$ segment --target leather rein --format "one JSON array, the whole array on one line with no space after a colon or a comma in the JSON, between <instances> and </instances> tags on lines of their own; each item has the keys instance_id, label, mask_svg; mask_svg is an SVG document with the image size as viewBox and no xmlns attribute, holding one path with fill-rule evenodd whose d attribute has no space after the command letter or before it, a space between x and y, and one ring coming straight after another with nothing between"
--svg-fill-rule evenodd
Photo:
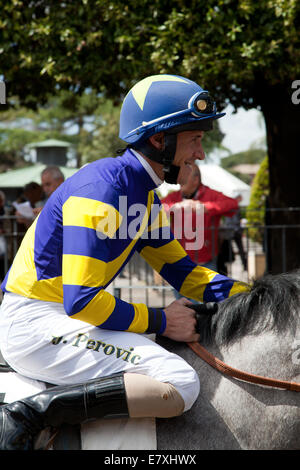
<instances>
[{"instance_id":1,"label":"leather rein","mask_svg":"<svg viewBox=\"0 0 300 470\"><path fill-rule=\"evenodd\" d=\"M226 364L212 354L197 342L189 342L187 344L197 355L211 366L220 372L231 377L244 381L256 384L261 385L283 389L287 390L292 391L300 392L300 383L285 381L252 374L236 369Z\"/></svg>"}]
</instances>

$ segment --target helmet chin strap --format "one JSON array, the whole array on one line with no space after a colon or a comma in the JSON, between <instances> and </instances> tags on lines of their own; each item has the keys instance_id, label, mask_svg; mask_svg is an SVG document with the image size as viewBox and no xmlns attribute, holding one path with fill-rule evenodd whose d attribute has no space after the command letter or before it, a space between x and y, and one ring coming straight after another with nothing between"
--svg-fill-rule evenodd
<instances>
[{"instance_id":1,"label":"helmet chin strap","mask_svg":"<svg viewBox=\"0 0 300 470\"><path fill-rule=\"evenodd\" d=\"M164 179L167 183L172 184L177 184L177 180L180 168L172 163L174 159L176 151L177 141L177 133L170 133L164 132L164 148L160 150L156 148L147 140L133 145L133 148L140 151L146 155L150 159L154 161L163 165Z\"/></svg>"},{"instance_id":2,"label":"helmet chin strap","mask_svg":"<svg viewBox=\"0 0 300 470\"><path fill-rule=\"evenodd\" d=\"M177 179L180 171L180 167L173 164L173 159L174 161L176 151L177 143L177 134L165 133L164 138L165 136L165 143L163 153L163 157L162 161L164 166L163 170L164 172L164 178L167 183L172 184L177 184Z\"/></svg>"},{"instance_id":3,"label":"helmet chin strap","mask_svg":"<svg viewBox=\"0 0 300 470\"><path fill-rule=\"evenodd\" d=\"M165 168L164 169L164 173L165 177L164 178L167 183L172 184L177 184L178 174L179 176L180 167L179 167L172 164Z\"/></svg>"}]
</instances>

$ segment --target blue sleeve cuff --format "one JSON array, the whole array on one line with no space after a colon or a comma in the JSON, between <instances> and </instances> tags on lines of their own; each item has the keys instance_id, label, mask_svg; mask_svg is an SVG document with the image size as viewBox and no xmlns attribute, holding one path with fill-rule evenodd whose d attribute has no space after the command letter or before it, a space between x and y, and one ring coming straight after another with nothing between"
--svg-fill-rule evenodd
<instances>
[{"instance_id":1,"label":"blue sleeve cuff","mask_svg":"<svg viewBox=\"0 0 300 470\"><path fill-rule=\"evenodd\" d=\"M148 313L149 317L148 322L148 327L145 333L154 333L161 334L165 331L166 325L166 317L165 313L163 309L153 308L148 308Z\"/></svg>"}]
</instances>

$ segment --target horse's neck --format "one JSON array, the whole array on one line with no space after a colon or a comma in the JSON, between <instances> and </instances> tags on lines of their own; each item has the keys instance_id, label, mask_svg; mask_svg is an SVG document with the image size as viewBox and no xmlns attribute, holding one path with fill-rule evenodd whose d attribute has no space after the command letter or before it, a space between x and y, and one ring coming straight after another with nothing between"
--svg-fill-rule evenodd
<instances>
[{"instance_id":1,"label":"horse's neck","mask_svg":"<svg viewBox=\"0 0 300 470\"><path fill-rule=\"evenodd\" d=\"M300 424L299 395L295 392L284 391L243 382L222 376L219 372L205 366L205 373L202 380L203 385L202 392L207 398L216 410L241 447L251 449L284 448L293 448L293 445L300 447ZM284 380L300 381L299 368L299 362L294 359L300 356L294 348L296 339L291 335L279 336L269 332L256 336L249 336L227 348L214 348L212 352L224 362L231 366L253 374Z\"/></svg>"},{"instance_id":2,"label":"horse's neck","mask_svg":"<svg viewBox=\"0 0 300 470\"><path fill-rule=\"evenodd\" d=\"M299 376L299 361L296 360L297 350L297 340L294 334L288 333L284 335L279 335L273 332L266 332L256 336L248 336L239 341L232 344L228 347L224 347L220 348L219 353L223 361L238 369L243 369L253 374L260 375L264 375L285 380L295 380L297 375ZM300 345L298 340L298 348L300 351Z\"/></svg>"},{"instance_id":3,"label":"horse's neck","mask_svg":"<svg viewBox=\"0 0 300 470\"><path fill-rule=\"evenodd\" d=\"M185 358L197 371L200 381L200 396L189 412L171 420L157 420L158 440L159 449L287 449L300 449L300 412L299 403L300 393L273 389L243 382L225 376L197 357L192 350L183 344L176 344L161 336L159 340L161 345ZM210 347L206 348L220 359L232 366L256 374L286 380L300 381L299 369L300 357L300 329L298 334L288 335L265 333L259 336L250 336L226 348Z\"/></svg>"}]
</instances>

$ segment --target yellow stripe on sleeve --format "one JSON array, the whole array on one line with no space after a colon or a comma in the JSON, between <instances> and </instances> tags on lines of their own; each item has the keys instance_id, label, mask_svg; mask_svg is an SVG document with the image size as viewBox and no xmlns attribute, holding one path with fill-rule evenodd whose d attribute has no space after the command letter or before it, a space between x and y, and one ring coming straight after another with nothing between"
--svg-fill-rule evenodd
<instances>
[{"instance_id":1,"label":"yellow stripe on sleeve","mask_svg":"<svg viewBox=\"0 0 300 470\"><path fill-rule=\"evenodd\" d=\"M194 299L194 300L203 301L204 291L208 284L213 280L217 273L209 269L204 267L196 266L186 278L181 286L180 293L187 297Z\"/></svg>"},{"instance_id":2,"label":"yellow stripe on sleeve","mask_svg":"<svg viewBox=\"0 0 300 470\"><path fill-rule=\"evenodd\" d=\"M165 263L172 264L182 259L188 255L177 240L172 240L172 241L160 247L156 248L151 247L147 246L141 250L141 256L158 272L160 272Z\"/></svg>"},{"instance_id":3,"label":"yellow stripe on sleeve","mask_svg":"<svg viewBox=\"0 0 300 470\"><path fill-rule=\"evenodd\" d=\"M94 296L86 306L79 312L69 317L71 318L83 321L96 326L100 325L106 321L114 310L116 302L114 297L106 291L101 290L98 294Z\"/></svg>"},{"instance_id":4,"label":"yellow stripe on sleeve","mask_svg":"<svg viewBox=\"0 0 300 470\"><path fill-rule=\"evenodd\" d=\"M99 201L87 198L72 196L63 204L63 223L64 225L85 227L93 229L106 235L110 238L112 238L122 222L122 216L112 205Z\"/></svg>"},{"instance_id":5,"label":"yellow stripe on sleeve","mask_svg":"<svg viewBox=\"0 0 300 470\"><path fill-rule=\"evenodd\" d=\"M134 318L130 326L126 331L131 332L140 332L142 333L146 331L148 327L148 308L143 304L138 304L134 303L136 304L132 304L134 308L135 312Z\"/></svg>"},{"instance_id":6,"label":"yellow stripe on sleeve","mask_svg":"<svg viewBox=\"0 0 300 470\"><path fill-rule=\"evenodd\" d=\"M148 231L153 231L163 227L167 227L170 226L169 221L166 214L164 209L162 208L155 219L151 224L149 228L148 227Z\"/></svg>"},{"instance_id":7,"label":"yellow stripe on sleeve","mask_svg":"<svg viewBox=\"0 0 300 470\"><path fill-rule=\"evenodd\" d=\"M251 287L249 284L243 283L245 282L235 281L230 291L229 296L230 297L238 293L248 291L252 288Z\"/></svg>"},{"instance_id":8,"label":"yellow stripe on sleeve","mask_svg":"<svg viewBox=\"0 0 300 470\"><path fill-rule=\"evenodd\" d=\"M63 284L86 286L87 287L97 287L102 286L105 282L105 276L107 264L103 261L93 258L87 256L66 254L63 257Z\"/></svg>"}]
</instances>

